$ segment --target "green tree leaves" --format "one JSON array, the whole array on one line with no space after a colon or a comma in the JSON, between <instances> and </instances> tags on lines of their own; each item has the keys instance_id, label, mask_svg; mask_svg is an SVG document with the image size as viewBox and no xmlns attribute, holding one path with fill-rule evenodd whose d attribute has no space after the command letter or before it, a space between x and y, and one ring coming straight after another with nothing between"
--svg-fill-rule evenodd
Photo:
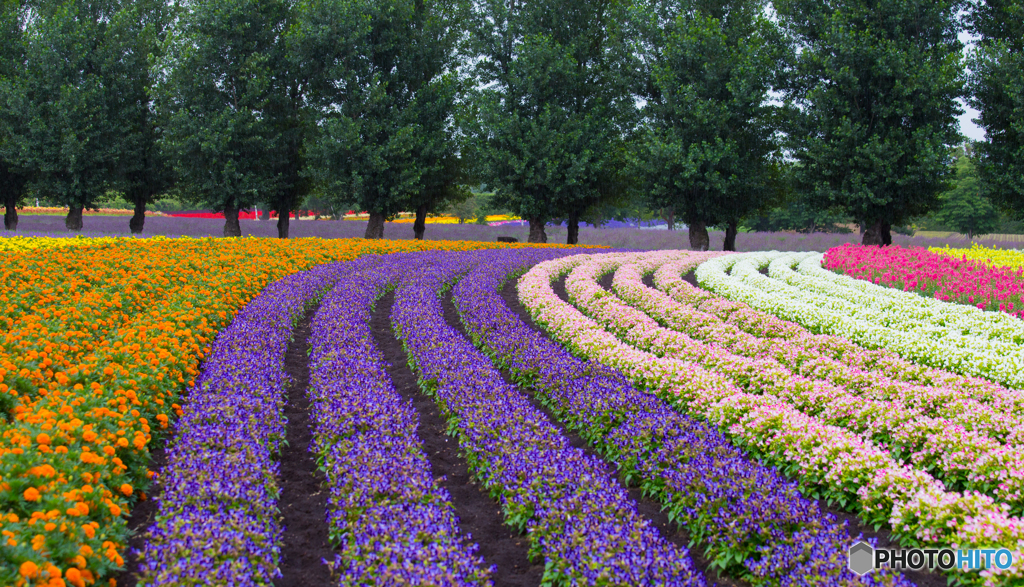
<instances>
[{"instance_id":1,"label":"green tree leaves","mask_svg":"<svg viewBox=\"0 0 1024 587\"><path fill-rule=\"evenodd\" d=\"M651 208L669 208L690 227L690 244L693 249L706 250L708 245L707 225L727 224L734 235L739 219L767 205L780 191L778 128L779 107L771 105L769 94L778 71L787 58L787 46L776 26L764 16L765 3L758 0L721 1L659 2L639 6L636 12L645 50L641 59L648 67L643 114L646 123L630 162Z\"/></svg>"},{"instance_id":2,"label":"green tree leaves","mask_svg":"<svg viewBox=\"0 0 1024 587\"><path fill-rule=\"evenodd\" d=\"M312 99L320 124L305 145L310 162L307 175L322 186L323 191L370 213L366 238L383 238L383 221L408 208L425 212L464 195L454 187L464 174L458 160L458 137L454 131L456 102L464 87L457 74L468 4L460 0L388 0L383 2L364 0L323 0L307 4L295 36L302 62L320 62L323 70L311 77Z\"/></svg>"},{"instance_id":3,"label":"green tree leaves","mask_svg":"<svg viewBox=\"0 0 1024 587\"><path fill-rule=\"evenodd\" d=\"M473 96L474 118L470 122L474 142L472 153L481 175L510 209L531 222L530 242L546 242L545 223L555 217L569 218L569 244L575 243L575 224L588 207L623 190L621 173L625 157L624 130L634 106L628 91L625 71L629 63L621 27L627 7L623 2L607 0L583 0L569 4L547 0L528 2L486 0L476 5L474 36L479 57L476 70L481 89Z\"/></svg>"},{"instance_id":4,"label":"green tree leaves","mask_svg":"<svg viewBox=\"0 0 1024 587\"><path fill-rule=\"evenodd\" d=\"M897 0L882 2L871 0L842 0L826 3L809 0L778 0L774 5L783 22L801 47L789 96L801 107L790 140L799 166L794 168L798 189L806 191L821 209L837 207L867 225L864 244L888 244L889 224L899 224L934 207L951 174L950 147L961 143L956 117L960 112L956 99L962 95L963 78L957 20L963 2L956 0Z\"/></svg>"},{"instance_id":5,"label":"green tree leaves","mask_svg":"<svg viewBox=\"0 0 1024 587\"><path fill-rule=\"evenodd\" d=\"M978 174L986 192L1014 219L1024 219L1024 73L1024 0L981 0L975 5L971 20L973 31L981 36L969 60L970 71L969 86L971 93L970 103L981 112L977 123L986 130L988 141L978 144Z\"/></svg>"},{"instance_id":6,"label":"green tree leaves","mask_svg":"<svg viewBox=\"0 0 1024 587\"><path fill-rule=\"evenodd\" d=\"M165 125L160 144L170 155L184 196L194 203L225 212L225 236L239 236L238 210L272 198L288 188L288 177L282 173L289 152L281 102L288 98L290 68L283 38L289 15L288 4L281 0L207 0L180 4L175 15L176 25L165 46L165 53L158 67L161 74L157 90Z\"/></svg>"}]
</instances>

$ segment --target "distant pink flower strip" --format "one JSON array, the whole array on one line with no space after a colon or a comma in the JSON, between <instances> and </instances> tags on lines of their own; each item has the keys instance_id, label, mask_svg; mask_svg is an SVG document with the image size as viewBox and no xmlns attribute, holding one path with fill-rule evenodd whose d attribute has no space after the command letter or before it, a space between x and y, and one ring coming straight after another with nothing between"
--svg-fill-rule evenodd
<instances>
[{"instance_id":1,"label":"distant pink flower strip","mask_svg":"<svg viewBox=\"0 0 1024 587\"><path fill-rule=\"evenodd\" d=\"M940 255L924 248L880 247L864 247L847 245L830 249L824 256L823 267L851 277L884 286L918 293L944 301L973 306L983 310L1000 311L1019 317L1024 317L1024 268L1015 270L1007 267L991 267L983 262Z\"/></svg>"}]
</instances>

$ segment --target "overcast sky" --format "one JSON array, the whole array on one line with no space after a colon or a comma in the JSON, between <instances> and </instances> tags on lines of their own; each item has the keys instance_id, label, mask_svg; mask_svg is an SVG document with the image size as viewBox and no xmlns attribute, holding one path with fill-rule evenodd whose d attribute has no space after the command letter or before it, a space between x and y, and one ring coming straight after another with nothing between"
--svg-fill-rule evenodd
<instances>
[{"instance_id":1,"label":"overcast sky","mask_svg":"<svg viewBox=\"0 0 1024 587\"><path fill-rule=\"evenodd\" d=\"M966 112L959 117L960 125L960 131L965 137L971 140L983 140L985 137L983 129L977 126L972 120L978 117L978 111L965 105L961 100L961 104ZM976 37L966 31L962 31L959 35L960 41L965 44L965 53L973 43Z\"/></svg>"}]
</instances>

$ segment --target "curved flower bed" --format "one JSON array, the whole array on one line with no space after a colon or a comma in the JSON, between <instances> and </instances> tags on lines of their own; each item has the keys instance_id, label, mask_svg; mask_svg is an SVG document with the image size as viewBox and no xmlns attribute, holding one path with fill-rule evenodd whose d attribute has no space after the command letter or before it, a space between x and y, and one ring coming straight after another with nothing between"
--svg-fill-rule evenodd
<instances>
[{"instance_id":1,"label":"curved flower bed","mask_svg":"<svg viewBox=\"0 0 1024 587\"><path fill-rule=\"evenodd\" d=\"M628 264L643 258L646 266L653 269L660 263L659 255L603 256L579 265L566 280L566 290L576 305L626 342L657 355L698 362L711 371L725 375L740 388L754 393L769 394L824 423L863 435L885 448L898 460L930 472L952 489L981 491L1009 505L1013 514L1018 516L1024 509L1024 461L1019 446L1005 446L989 437L942 418L931 417L898 401L874 400L828 382L795 375L772 358L752 359L732 353L716 341L707 343L692 339L684 333L666 329L642 311L625 303L632 300L649 314L661 319L682 317L692 310L643 285L639 268ZM623 299L610 296L596 283L598 277L617 268L613 288ZM698 257L692 262L696 265L705 259ZM969 421L974 414L966 413L963 417Z\"/></svg>"},{"instance_id":2,"label":"curved flower bed","mask_svg":"<svg viewBox=\"0 0 1024 587\"><path fill-rule=\"evenodd\" d=\"M911 362L885 349L867 349L843 338L826 334L814 334L797 324L693 286L679 276L689 271L691 264L685 260L666 263L655 271L653 280L656 287L676 302L696 308L705 313L703 320L711 327L729 327L720 333L729 341L743 333L765 340L748 352L765 352L794 369L805 367L815 374L846 368L849 372L836 374L842 379L834 382L848 385L875 386L878 381L863 381L863 374L868 373L889 378L895 383L901 382L928 387L930 392L917 398L931 409L967 399L993 404L997 410L1024 412L1024 392L1007 389L980 377L969 377ZM778 348L791 348L796 355L772 352ZM787 341L785 347L775 344L776 340Z\"/></svg>"},{"instance_id":3,"label":"curved flower bed","mask_svg":"<svg viewBox=\"0 0 1024 587\"><path fill-rule=\"evenodd\" d=\"M409 260L401 255L384 259L378 267L343 277L332 291L326 295L312 323L309 390L315 452L328 481L328 521L331 540L342 548L333 565L342 585L491 585L488 575L492 572L476 554L477 545L467 543L461 535L449 494L436 483L417 433L418 417L414 408L395 391L370 331L369 319L374 301L396 283Z\"/></svg>"},{"instance_id":4,"label":"curved flower bed","mask_svg":"<svg viewBox=\"0 0 1024 587\"><path fill-rule=\"evenodd\" d=\"M231 321L238 310L271 282L319 264L352 259L362 254L422 250L468 250L497 247L496 243L436 241L368 241L361 239L123 239L100 240L97 245L54 248L44 253L10 252L0 253L0 278L6 287L0 293L0 406L8 418L0 424L0 517L5 532L0 553L0 585L42 584L67 574L104 583L120 572L128 539L127 518L135 504L149 493L151 446L165 436L180 412L180 397L188 392L217 332Z\"/></svg>"},{"instance_id":5,"label":"curved flower bed","mask_svg":"<svg viewBox=\"0 0 1024 587\"><path fill-rule=\"evenodd\" d=\"M822 267L853 278L943 301L970 306L985 310L1005 312L1019 318L1024 316L1024 270L1020 269L1020 253L973 247L969 250L959 249L935 249L891 247L860 247L847 245L830 249L823 258Z\"/></svg>"},{"instance_id":6,"label":"curved flower bed","mask_svg":"<svg viewBox=\"0 0 1024 587\"><path fill-rule=\"evenodd\" d=\"M671 517L689 532L695 544L705 547L714 566L758 585L814 583L836 579L851 584L901 584L900 578L879 572L862 579L851 573L834 554L845 549L850 539L844 527L826 515L775 472L745 458L720 432L676 411L658 399L633 388L619 372L574 358L562 347L523 323L504 303L495 291L514 273L550 255L487 254L488 259L454 286L454 299L463 322L476 344L538 396L564 422L601 450L623 475L640 483L644 491L663 502Z\"/></svg>"},{"instance_id":7,"label":"curved flower bed","mask_svg":"<svg viewBox=\"0 0 1024 587\"><path fill-rule=\"evenodd\" d=\"M695 273L701 285L718 294L798 323L814 332L838 335L869 348L885 348L913 361L939 368L982 377L1015 388L1024 387L1024 356L1018 345L959 333L938 325L918 329L905 323L898 329L887 326L883 320L896 321L898 312L887 308L885 317L866 306L858 306L829 295L806 291L760 273L758 269L779 258L782 265L797 257L758 253L721 257L702 264ZM812 265L815 261L812 256L809 261Z\"/></svg>"},{"instance_id":8,"label":"curved flower bed","mask_svg":"<svg viewBox=\"0 0 1024 587\"><path fill-rule=\"evenodd\" d=\"M376 262L368 257L348 264L322 266L273 283L237 315L233 323L220 334L179 422L177 442L168 449L168 463L162 474L163 491L154 525L149 529L147 545L141 554L141 585L206 585L268 586L279 573L277 566L281 530L276 509L278 467L275 458L285 427L283 412L285 383L284 360L293 326L307 307L345 272Z\"/></svg>"},{"instance_id":9,"label":"curved flower bed","mask_svg":"<svg viewBox=\"0 0 1024 587\"><path fill-rule=\"evenodd\" d=\"M550 286L551 281L586 259L572 258L539 264L520 281L520 299L553 336L576 353L620 369L635 382L652 390L684 410L710 421L755 456L777 465L784 473L797 476L805 493L832 499L856 511L871 524L890 524L896 537L905 544L979 546L997 544L1019 551L1018 541L1024 540L1024 523L1008 515L1008 508L983 495L948 493L942 484L923 472L899 465L886 453L839 427L824 425L772 397L745 393L724 377L711 373L696 363L658 357L623 344L599 325L556 297Z\"/></svg>"},{"instance_id":10,"label":"curved flower bed","mask_svg":"<svg viewBox=\"0 0 1024 587\"><path fill-rule=\"evenodd\" d=\"M663 262L660 257L648 257L639 263L623 265L616 273L614 288L622 300L642 310L664 326L747 358L777 361L792 373L839 386L860 397L883 401L895 401L924 415L944 418L965 428L991 437L1002 443L1024 444L1024 395L1020 391L1004 389L984 380L965 380L952 374L930 373L927 385L916 381L919 370L895 357L886 357L885 363L894 368L908 369L911 377L899 380L870 365L879 362L870 356L879 351L867 351L833 337L811 334L794 324L745 308L738 308L722 319L712 311L732 303L694 287L679 277L703 261L694 255L691 260ZM772 337L759 332L762 319L769 329L794 327L801 332L791 336ZM664 292L643 286L641 275L655 271L655 282ZM737 326L739 313L747 325L755 325L751 333Z\"/></svg>"},{"instance_id":11,"label":"curved flower bed","mask_svg":"<svg viewBox=\"0 0 1024 587\"><path fill-rule=\"evenodd\" d=\"M470 342L445 323L438 292L459 273L473 267L469 260L448 256L425 268L420 262L408 264L408 278L397 293L391 320L409 355L412 368L419 373L423 388L437 400L476 478L501 501L507 523L527 533L533 555L544 560L544 585L705 585L704 578L697 574L687 553L666 542L637 512L627 493L605 471L601 462L570 446L568 440L517 389L503 382L500 374Z\"/></svg>"}]
</instances>

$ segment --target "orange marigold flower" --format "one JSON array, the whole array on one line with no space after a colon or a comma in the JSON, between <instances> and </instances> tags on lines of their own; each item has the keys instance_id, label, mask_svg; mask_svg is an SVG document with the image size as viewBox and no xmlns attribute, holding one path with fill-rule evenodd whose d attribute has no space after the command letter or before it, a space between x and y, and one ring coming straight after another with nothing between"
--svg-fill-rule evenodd
<instances>
[{"instance_id":1,"label":"orange marigold flower","mask_svg":"<svg viewBox=\"0 0 1024 587\"><path fill-rule=\"evenodd\" d=\"M28 501L36 501L40 500L41 496L40 492L34 487L30 487L24 491L23 494L24 499Z\"/></svg>"},{"instance_id":2,"label":"orange marigold flower","mask_svg":"<svg viewBox=\"0 0 1024 587\"><path fill-rule=\"evenodd\" d=\"M39 571L38 567L35 562L29 561L25 561L20 565L19 572L23 577L28 578L33 578L37 576Z\"/></svg>"},{"instance_id":3,"label":"orange marigold flower","mask_svg":"<svg viewBox=\"0 0 1024 587\"><path fill-rule=\"evenodd\" d=\"M124 495L128 496L132 495L133 491L133 487L129 484L125 483L120 486L120 490Z\"/></svg>"}]
</instances>

